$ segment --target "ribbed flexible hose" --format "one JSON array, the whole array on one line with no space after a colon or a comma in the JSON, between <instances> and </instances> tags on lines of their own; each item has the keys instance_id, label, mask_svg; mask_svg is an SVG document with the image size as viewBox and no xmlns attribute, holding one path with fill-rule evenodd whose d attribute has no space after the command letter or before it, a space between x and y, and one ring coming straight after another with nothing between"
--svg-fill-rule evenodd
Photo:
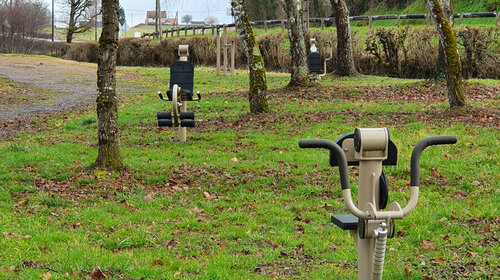
<instances>
[{"instance_id":1,"label":"ribbed flexible hose","mask_svg":"<svg viewBox=\"0 0 500 280\"><path fill-rule=\"evenodd\" d=\"M374 255L373 262L373 280L382 280L384 261L385 258L386 244L388 232L385 223L381 223L380 227L376 231L377 238L376 239Z\"/></svg>"}]
</instances>

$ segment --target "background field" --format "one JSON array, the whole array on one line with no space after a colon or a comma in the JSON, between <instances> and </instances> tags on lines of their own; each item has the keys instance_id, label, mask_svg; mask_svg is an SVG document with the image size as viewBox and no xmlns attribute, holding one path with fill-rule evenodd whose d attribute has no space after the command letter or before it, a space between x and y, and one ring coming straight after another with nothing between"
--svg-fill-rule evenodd
<instances>
[{"instance_id":1,"label":"background field","mask_svg":"<svg viewBox=\"0 0 500 280\"><path fill-rule=\"evenodd\" d=\"M409 161L412 147L427 136L453 134L460 140L456 145L430 148L423 153L421 165L421 197L416 211L396 223L396 237L388 241L384 279L495 279L500 272L498 236L500 222L499 215L499 82L495 80L470 80L467 84L470 107L452 111L448 109L444 84L426 81L367 76L355 78L324 78L318 86L297 90L282 88L289 80L288 74L268 73L271 113L262 115L249 115L247 97L248 78L245 71L238 71L234 77L215 76L215 69L199 67L195 71L195 88L202 92L202 102L188 104L199 120L196 128L188 129L187 143L175 143L175 129L158 130L155 117L157 110L169 111L169 104L158 99L155 92L166 88L170 70L162 68L120 67L118 81L126 80L130 89L147 87L145 92L119 95L119 116L122 152L130 171L119 174L83 171L96 159L96 115L93 108L35 118L20 128L20 132L0 141L0 229L0 279L79 279L102 272L111 279L290 279L356 279L356 254L352 238L329 222L329 213L345 213L337 170L328 166L328 152L300 149L296 146L300 139L334 139L359 127L388 127L399 152L399 164L385 169L390 183L389 199L405 205L409 194ZM35 91L7 79L0 79L0 92L4 97ZM45 57L27 57L36 64L45 62ZM356 172L354 168L350 174L356 194Z\"/></svg>"}]
</instances>

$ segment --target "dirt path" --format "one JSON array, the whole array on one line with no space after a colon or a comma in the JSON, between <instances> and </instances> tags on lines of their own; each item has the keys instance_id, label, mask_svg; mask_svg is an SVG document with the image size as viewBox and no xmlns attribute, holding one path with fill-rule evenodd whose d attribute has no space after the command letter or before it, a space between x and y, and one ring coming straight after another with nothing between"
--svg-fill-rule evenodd
<instances>
[{"instance_id":1,"label":"dirt path","mask_svg":"<svg viewBox=\"0 0 500 280\"><path fill-rule=\"evenodd\" d=\"M6 77L15 83L26 87L27 91L22 98L18 96L14 96L9 100L21 99L21 101L13 102L2 100L4 104L0 104L0 125L5 128L10 127L9 123L14 123L20 120L45 115L51 112L60 112L75 109L87 108L95 105L95 100L97 89L96 80L97 64L81 63L59 59L45 57L5 56L0 57L0 76ZM117 89L117 94L128 93L127 89L128 85L121 80L118 80Z\"/></svg>"},{"instance_id":2,"label":"dirt path","mask_svg":"<svg viewBox=\"0 0 500 280\"><path fill-rule=\"evenodd\" d=\"M8 119L37 116L41 113L53 111L61 111L84 106L90 105L95 96L96 88L96 67L91 64L86 64L69 61L46 58L18 57L2 56L0 59L0 75L8 78L16 83L20 83L35 91L40 88L40 91L28 94L34 99L24 104L17 104L0 109L0 119Z\"/></svg>"}]
</instances>

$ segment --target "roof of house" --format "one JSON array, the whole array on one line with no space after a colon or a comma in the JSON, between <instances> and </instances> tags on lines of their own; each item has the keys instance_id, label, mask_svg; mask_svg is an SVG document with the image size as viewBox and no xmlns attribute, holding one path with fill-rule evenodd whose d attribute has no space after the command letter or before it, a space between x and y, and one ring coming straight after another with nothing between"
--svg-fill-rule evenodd
<instances>
[{"instance_id":1,"label":"roof of house","mask_svg":"<svg viewBox=\"0 0 500 280\"><path fill-rule=\"evenodd\" d=\"M156 11L147 11L147 18L156 18ZM166 18L167 15L166 11L161 11L161 18Z\"/></svg>"}]
</instances>

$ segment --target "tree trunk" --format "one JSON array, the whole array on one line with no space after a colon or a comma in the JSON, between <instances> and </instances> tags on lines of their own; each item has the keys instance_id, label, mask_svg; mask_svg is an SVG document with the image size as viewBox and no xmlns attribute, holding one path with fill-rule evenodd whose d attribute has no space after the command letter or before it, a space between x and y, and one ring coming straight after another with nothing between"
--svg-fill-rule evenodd
<instances>
[{"instance_id":1,"label":"tree trunk","mask_svg":"<svg viewBox=\"0 0 500 280\"><path fill-rule=\"evenodd\" d=\"M446 77L446 58L444 46L444 42L441 42L441 36L440 38L440 42L438 46L438 55L436 68L435 79L440 80L444 80ZM440 0L444 13L450 24L453 28L454 23L453 12L453 8L450 2L450 0Z\"/></svg>"},{"instance_id":2,"label":"tree trunk","mask_svg":"<svg viewBox=\"0 0 500 280\"><path fill-rule=\"evenodd\" d=\"M120 149L117 105L116 86L116 80L115 76L116 70L118 39L118 14L119 0L102 0L102 15L103 27L101 36L99 42L99 49L97 79L98 92L97 101L98 135L98 156L94 164L89 168L94 168L118 171L122 169L123 166Z\"/></svg>"},{"instance_id":3,"label":"tree trunk","mask_svg":"<svg viewBox=\"0 0 500 280\"><path fill-rule=\"evenodd\" d=\"M288 20L288 37L290 42L291 64L291 79L288 86L293 87L298 87L307 86L309 82L309 74L307 62L307 54L301 16L298 7L298 1L294 0L285 0L285 10Z\"/></svg>"},{"instance_id":4,"label":"tree trunk","mask_svg":"<svg viewBox=\"0 0 500 280\"><path fill-rule=\"evenodd\" d=\"M232 12L235 18L235 24L241 40L244 51L247 57L250 75L249 80L249 86L250 88L249 93L250 113L260 113L267 112L269 108L267 97L267 88L266 75L263 58L258 44L256 40L251 23L243 7L244 3L244 0L231 0Z\"/></svg>"},{"instance_id":5,"label":"tree trunk","mask_svg":"<svg viewBox=\"0 0 500 280\"><path fill-rule=\"evenodd\" d=\"M446 64L446 70L448 98L450 107L457 107L466 105L465 90L463 85L462 68L458 51L456 37L439 1L440 0L426 0L427 7L439 36L440 44L443 44L443 49L445 50Z\"/></svg>"},{"instance_id":6,"label":"tree trunk","mask_svg":"<svg viewBox=\"0 0 500 280\"><path fill-rule=\"evenodd\" d=\"M66 38L66 42L68 43L72 43L72 41L76 25L75 19L75 15L76 11L75 7L72 3L70 7L70 12L68 26Z\"/></svg>"},{"instance_id":7,"label":"tree trunk","mask_svg":"<svg viewBox=\"0 0 500 280\"><path fill-rule=\"evenodd\" d=\"M344 0L331 0L331 3L334 14L336 26L337 34L337 75L342 76L354 76L358 74L355 68L352 50L351 33L349 19L349 12Z\"/></svg>"}]
</instances>

